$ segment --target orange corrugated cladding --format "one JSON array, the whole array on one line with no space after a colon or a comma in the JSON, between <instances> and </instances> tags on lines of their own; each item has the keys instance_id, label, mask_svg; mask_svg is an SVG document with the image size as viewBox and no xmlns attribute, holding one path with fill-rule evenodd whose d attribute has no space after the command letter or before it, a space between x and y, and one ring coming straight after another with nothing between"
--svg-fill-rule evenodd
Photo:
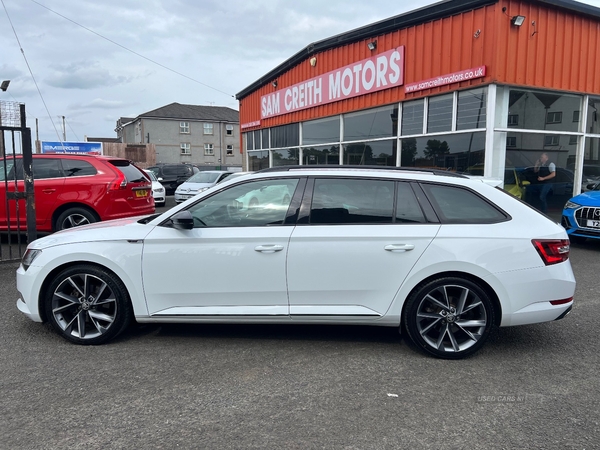
<instances>
[{"instance_id":1,"label":"orange corrugated cladding","mask_svg":"<svg viewBox=\"0 0 600 450\"><path fill-rule=\"evenodd\" d=\"M486 66L486 77L407 94L402 86L262 120L259 129L369 108L409 99L491 83L518 85L565 91L600 93L600 21L557 8L525 1L501 1L494 4L441 19L396 31L315 54L318 64L311 68L309 58L277 78L277 89L269 83L240 100L240 124L260 120L260 97L265 95L401 45L405 45L405 84L484 65ZM526 15L525 23L520 27L511 26L510 20L513 15ZM373 52L368 50L366 43L377 38L377 49Z\"/></svg>"}]
</instances>

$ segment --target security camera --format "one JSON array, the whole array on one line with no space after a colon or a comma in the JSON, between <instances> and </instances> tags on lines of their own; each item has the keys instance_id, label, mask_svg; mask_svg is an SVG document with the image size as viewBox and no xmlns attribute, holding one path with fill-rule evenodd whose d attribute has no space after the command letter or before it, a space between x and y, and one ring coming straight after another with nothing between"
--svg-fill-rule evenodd
<instances>
[{"instance_id":1,"label":"security camera","mask_svg":"<svg viewBox=\"0 0 600 450\"><path fill-rule=\"evenodd\" d=\"M0 88L2 91L6 91L10 83L10 80L5 80L1 82Z\"/></svg>"}]
</instances>

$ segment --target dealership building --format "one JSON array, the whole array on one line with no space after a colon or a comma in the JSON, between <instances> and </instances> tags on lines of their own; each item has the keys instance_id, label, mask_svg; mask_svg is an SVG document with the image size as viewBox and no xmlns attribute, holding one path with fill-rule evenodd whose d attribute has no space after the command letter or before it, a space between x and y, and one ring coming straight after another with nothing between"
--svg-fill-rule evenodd
<instances>
[{"instance_id":1,"label":"dealership building","mask_svg":"<svg viewBox=\"0 0 600 450\"><path fill-rule=\"evenodd\" d=\"M557 167L556 208L600 176L600 9L570 0L449 0L393 17L310 44L239 93L242 149L248 171L281 165L369 165L434 168L501 178L508 184L522 182L544 152Z\"/></svg>"}]
</instances>

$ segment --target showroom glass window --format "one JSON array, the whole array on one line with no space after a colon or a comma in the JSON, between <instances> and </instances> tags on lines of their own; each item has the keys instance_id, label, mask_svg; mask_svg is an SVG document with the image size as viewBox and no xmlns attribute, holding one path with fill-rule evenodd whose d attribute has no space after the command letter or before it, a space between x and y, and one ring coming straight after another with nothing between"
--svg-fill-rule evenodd
<instances>
[{"instance_id":1,"label":"showroom glass window","mask_svg":"<svg viewBox=\"0 0 600 450\"><path fill-rule=\"evenodd\" d=\"M261 130L261 134L262 148L266 149L270 148L270 132L268 128L266 129Z\"/></svg>"},{"instance_id":2,"label":"showroom glass window","mask_svg":"<svg viewBox=\"0 0 600 450\"><path fill-rule=\"evenodd\" d=\"M325 146L319 146L303 147L302 151L303 158L302 165L340 165L340 158L339 145L327 145Z\"/></svg>"},{"instance_id":3,"label":"showroom glass window","mask_svg":"<svg viewBox=\"0 0 600 450\"><path fill-rule=\"evenodd\" d=\"M343 141L353 141L392 137L397 135L398 119L398 104L395 105L351 113L344 115L344 132Z\"/></svg>"},{"instance_id":4,"label":"showroom glass window","mask_svg":"<svg viewBox=\"0 0 600 450\"><path fill-rule=\"evenodd\" d=\"M299 165L299 148L289 148L291 149L272 150L272 165L274 166Z\"/></svg>"},{"instance_id":5,"label":"showroom glass window","mask_svg":"<svg viewBox=\"0 0 600 450\"><path fill-rule=\"evenodd\" d=\"M264 148L262 145L262 134L261 130L256 130L253 132L254 138L254 148L256 149L260 149Z\"/></svg>"},{"instance_id":6,"label":"showroom glass window","mask_svg":"<svg viewBox=\"0 0 600 450\"><path fill-rule=\"evenodd\" d=\"M451 131L452 129L453 94L448 94L429 98L428 106L427 125L427 132L430 133L444 132Z\"/></svg>"},{"instance_id":7,"label":"showroom glass window","mask_svg":"<svg viewBox=\"0 0 600 450\"><path fill-rule=\"evenodd\" d=\"M401 166L426 167L462 172L466 172L473 166L484 163L485 155L485 131L470 133L460 133L412 138L402 138L401 143Z\"/></svg>"},{"instance_id":8,"label":"showroom glass window","mask_svg":"<svg viewBox=\"0 0 600 450\"><path fill-rule=\"evenodd\" d=\"M194 219L194 228L219 227L259 227L281 225L283 224L292 198L299 180L295 178L285 178L276 180L258 180L233 186L200 201L188 209Z\"/></svg>"},{"instance_id":9,"label":"showroom glass window","mask_svg":"<svg viewBox=\"0 0 600 450\"><path fill-rule=\"evenodd\" d=\"M302 143L304 146L340 142L340 117L338 116L305 122L302 125Z\"/></svg>"},{"instance_id":10,"label":"showroom glass window","mask_svg":"<svg viewBox=\"0 0 600 450\"><path fill-rule=\"evenodd\" d=\"M396 166L396 159L397 139L392 140L372 141L353 143L343 145L344 151L343 155L344 165L369 165Z\"/></svg>"},{"instance_id":11,"label":"showroom glass window","mask_svg":"<svg viewBox=\"0 0 600 450\"><path fill-rule=\"evenodd\" d=\"M511 128L515 128L535 130L545 130L571 132L579 132L579 121L573 121L574 114L582 109L582 98L576 95L553 92L510 89L509 97L509 118L512 118ZM519 121L514 121L516 116Z\"/></svg>"},{"instance_id":12,"label":"showroom glass window","mask_svg":"<svg viewBox=\"0 0 600 450\"><path fill-rule=\"evenodd\" d=\"M247 150L254 150L254 143L253 134L252 132L248 132L243 134L244 138L245 148Z\"/></svg>"},{"instance_id":13,"label":"showroom glass window","mask_svg":"<svg viewBox=\"0 0 600 450\"><path fill-rule=\"evenodd\" d=\"M412 135L423 134L424 112L424 102L423 98L418 100L405 102L402 105L401 135L405 136L408 135Z\"/></svg>"},{"instance_id":14,"label":"showroom glass window","mask_svg":"<svg viewBox=\"0 0 600 450\"><path fill-rule=\"evenodd\" d=\"M458 92L457 109L457 130L463 130L481 128L485 128L486 122L486 116L487 88L482 88L480 89L476 89Z\"/></svg>"},{"instance_id":15,"label":"showroom glass window","mask_svg":"<svg viewBox=\"0 0 600 450\"><path fill-rule=\"evenodd\" d=\"M299 146L299 126L298 122L293 124L285 125L271 128L271 148L283 148L290 147Z\"/></svg>"},{"instance_id":16,"label":"showroom glass window","mask_svg":"<svg viewBox=\"0 0 600 450\"><path fill-rule=\"evenodd\" d=\"M248 166L249 164L248 171L258 171L264 169L269 168L269 151L261 151L257 152L248 152Z\"/></svg>"}]
</instances>

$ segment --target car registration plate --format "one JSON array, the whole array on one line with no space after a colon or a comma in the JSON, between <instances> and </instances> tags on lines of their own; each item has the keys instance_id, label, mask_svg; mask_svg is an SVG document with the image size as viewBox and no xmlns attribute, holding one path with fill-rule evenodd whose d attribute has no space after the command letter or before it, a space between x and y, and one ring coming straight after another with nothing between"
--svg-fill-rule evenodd
<instances>
[{"instance_id":1,"label":"car registration plate","mask_svg":"<svg viewBox=\"0 0 600 450\"><path fill-rule=\"evenodd\" d=\"M600 228L600 220L587 220L587 226L590 227L596 228Z\"/></svg>"},{"instance_id":2,"label":"car registration plate","mask_svg":"<svg viewBox=\"0 0 600 450\"><path fill-rule=\"evenodd\" d=\"M148 190L136 190L135 193L136 197L139 198L147 197L148 195Z\"/></svg>"}]
</instances>

